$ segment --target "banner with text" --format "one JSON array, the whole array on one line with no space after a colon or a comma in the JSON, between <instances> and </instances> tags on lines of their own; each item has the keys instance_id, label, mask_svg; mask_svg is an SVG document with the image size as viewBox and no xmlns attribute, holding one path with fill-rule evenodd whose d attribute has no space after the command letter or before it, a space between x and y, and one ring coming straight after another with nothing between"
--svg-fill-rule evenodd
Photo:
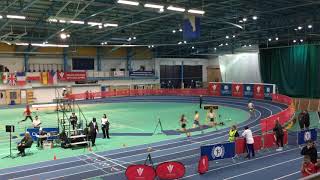
<instances>
[{"instance_id":1,"label":"banner with text","mask_svg":"<svg viewBox=\"0 0 320 180\"><path fill-rule=\"evenodd\" d=\"M85 81L87 78L87 76L86 72L58 72L58 79L61 81Z\"/></svg>"}]
</instances>

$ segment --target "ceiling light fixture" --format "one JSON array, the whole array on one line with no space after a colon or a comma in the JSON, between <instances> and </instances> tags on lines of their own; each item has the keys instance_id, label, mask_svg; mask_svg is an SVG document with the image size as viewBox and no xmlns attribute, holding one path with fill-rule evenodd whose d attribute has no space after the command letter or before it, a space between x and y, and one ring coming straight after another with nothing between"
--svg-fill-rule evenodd
<instances>
[{"instance_id":1,"label":"ceiling light fixture","mask_svg":"<svg viewBox=\"0 0 320 180\"><path fill-rule=\"evenodd\" d=\"M65 29L64 28L59 31L63 32Z\"/></svg>"},{"instance_id":2,"label":"ceiling light fixture","mask_svg":"<svg viewBox=\"0 0 320 180\"><path fill-rule=\"evenodd\" d=\"M216 46L214 49L215 50L217 50Z\"/></svg>"},{"instance_id":3,"label":"ceiling light fixture","mask_svg":"<svg viewBox=\"0 0 320 180\"><path fill-rule=\"evenodd\" d=\"M227 34L226 39L229 39L229 36Z\"/></svg>"},{"instance_id":4,"label":"ceiling light fixture","mask_svg":"<svg viewBox=\"0 0 320 180\"><path fill-rule=\"evenodd\" d=\"M94 22L88 22L88 25L95 26L102 26L102 23Z\"/></svg>"},{"instance_id":5,"label":"ceiling light fixture","mask_svg":"<svg viewBox=\"0 0 320 180\"><path fill-rule=\"evenodd\" d=\"M138 6L139 4L139 2L134 1L122 0L118 0L117 3L129 5Z\"/></svg>"},{"instance_id":6,"label":"ceiling light fixture","mask_svg":"<svg viewBox=\"0 0 320 180\"><path fill-rule=\"evenodd\" d=\"M144 7L158 9L162 9L165 7L163 5L151 4L145 4Z\"/></svg>"},{"instance_id":7,"label":"ceiling light fixture","mask_svg":"<svg viewBox=\"0 0 320 180\"><path fill-rule=\"evenodd\" d=\"M12 19L26 19L26 17L24 16L12 15L8 15L5 17Z\"/></svg>"},{"instance_id":8,"label":"ceiling light fixture","mask_svg":"<svg viewBox=\"0 0 320 180\"><path fill-rule=\"evenodd\" d=\"M172 33L176 33L176 30L173 30Z\"/></svg>"},{"instance_id":9,"label":"ceiling light fixture","mask_svg":"<svg viewBox=\"0 0 320 180\"><path fill-rule=\"evenodd\" d=\"M253 45L249 44L249 48L250 47Z\"/></svg>"},{"instance_id":10,"label":"ceiling light fixture","mask_svg":"<svg viewBox=\"0 0 320 180\"><path fill-rule=\"evenodd\" d=\"M298 30L302 30L303 28L304 27L300 26L299 25Z\"/></svg>"},{"instance_id":11,"label":"ceiling light fixture","mask_svg":"<svg viewBox=\"0 0 320 180\"><path fill-rule=\"evenodd\" d=\"M243 23L243 20L239 20L240 23Z\"/></svg>"},{"instance_id":12,"label":"ceiling light fixture","mask_svg":"<svg viewBox=\"0 0 320 180\"><path fill-rule=\"evenodd\" d=\"M181 27L179 30L181 33L183 31Z\"/></svg>"},{"instance_id":13,"label":"ceiling light fixture","mask_svg":"<svg viewBox=\"0 0 320 180\"><path fill-rule=\"evenodd\" d=\"M300 42L303 42L305 40L301 39L300 38Z\"/></svg>"},{"instance_id":14,"label":"ceiling light fixture","mask_svg":"<svg viewBox=\"0 0 320 180\"><path fill-rule=\"evenodd\" d=\"M308 25L308 28L311 29L313 27L310 23L310 25Z\"/></svg>"},{"instance_id":15,"label":"ceiling light fixture","mask_svg":"<svg viewBox=\"0 0 320 180\"><path fill-rule=\"evenodd\" d=\"M177 43L179 44L179 45L183 43L181 41Z\"/></svg>"},{"instance_id":16,"label":"ceiling light fixture","mask_svg":"<svg viewBox=\"0 0 320 180\"><path fill-rule=\"evenodd\" d=\"M55 44L43 44L34 43L30 44L33 46L44 47L69 47L69 45L65 45Z\"/></svg>"},{"instance_id":17,"label":"ceiling light fixture","mask_svg":"<svg viewBox=\"0 0 320 180\"><path fill-rule=\"evenodd\" d=\"M253 20L257 20L259 18L257 16L253 16L252 18Z\"/></svg>"},{"instance_id":18,"label":"ceiling light fixture","mask_svg":"<svg viewBox=\"0 0 320 180\"><path fill-rule=\"evenodd\" d=\"M225 45L228 46L230 44L226 43Z\"/></svg>"},{"instance_id":19,"label":"ceiling light fixture","mask_svg":"<svg viewBox=\"0 0 320 180\"><path fill-rule=\"evenodd\" d=\"M73 20L68 22L71 22L69 23L76 24L84 24L84 21L77 21Z\"/></svg>"},{"instance_id":20,"label":"ceiling light fixture","mask_svg":"<svg viewBox=\"0 0 320 180\"><path fill-rule=\"evenodd\" d=\"M14 45L23 46L28 46L30 44L28 43L17 43Z\"/></svg>"},{"instance_id":21,"label":"ceiling light fixture","mask_svg":"<svg viewBox=\"0 0 320 180\"><path fill-rule=\"evenodd\" d=\"M60 36L60 38L64 40L65 39L67 38L67 34L63 33L61 33Z\"/></svg>"},{"instance_id":22,"label":"ceiling light fixture","mask_svg":"<svg viewBox=\"0 0 320 180\"><path fill-rule=\"evenodd\" d=\"M180 12L185 12L185 9L184 8L176 7L169 5L171 6L167 7L168 10Z\"/></svg>"},{"instance_id":23,"label":"ceiling light fixture","mask_svg":"<svg viewBox=\"0 0 320 180\"><path fill-rule=\"evenodd\" d=\"M192 45L192 49L195 49L194 45L193 47Z\"/></svg>"},{"instance_id":24,"label":"ceiling light fixture","mask_svg":"<svg viewBox=\"0 0 320 180\"><path fill-rule=\"evenodd\" d=\"M278 41L279 39L280 38L276 37L275 40Z\"/></svg>"},{"instance_id":25,"label":"ceiling light fixture","mask_svg":"<svg viewBox=\"0 0 320 180\"><path fill-rule=\"evenodd\" d=\"M247 21L247 18L244 18L242 19L244 23L245 22Z\"/></svg>"},{"instance_id":26,"label":"ceiling light fixture","mask_svg":"<svg viewBox=\"0 0 320 180\"><path fill-rule=\"evenodd\" d=\"M118 27L118 24L107 23L103 25L105 26L103 27Z\"/></svg>"},{"instance_id":27,"label":"ceiling light fixture","mask_svg":"<svg viewBox=\"0 0 320 180\"><path fill-rule=\"evenodd\" d=\"M196 14L200 14L201 15L205 14L205 11L201 10L194 9L190 9L189 8L188 13Z\"/></svg>"},{"instance_id":28,"label":"ceiling light fixture","mask_svg":"<svg viewBox=\"0 0 320 180\"><path fill-rule=\"evenodd\" d=\"M296 43L296 40L293 40L293 43Z\"/></svg>"},{"instance_id":29,"label":"ceiling light fixture","mask_svg":"<svg viewBox=\"0 0 320 180\"><path fill-rule=\"evenodd\" d=\"M66 20L59 20L60 23L66 23Z\"/></svg>"},{"instance_id":30,"label":"ceiling light fixture","mask_svg":"<svg viewBox=\"0 0 320 180\"><path fill-rule=\"evenodd\" d=\"M2 17L4 16L0 15L0 19L4 18Z\"/></svg>"},{"instance_id":31,"label":"ceiling light fixture","mask_svg":"<svg viewBox=\"0 0 320 180\"><path fill-rule=\"evenodd\" d=\"M233 35L232 37L235 38L237 36Z\"/></svg>"},{"instance_id":32,"label":"ceiling light fixture","mask_svg":"<svg viewBox=\"0 0 320 180\"><path fill-rule=\"evenodd\" d=\"M134 35L133 39L136 40L136 37Z\"/></svg>"},{"instance_id":33,"label":"ceiling light fixture","mask_svg":"<svg viewBox=\"0 0 320 180\"><path fill-rule=\"evenodd\" d=\"M58 20L53 18L48 19L49 22L58 22Z\"/></svg>"},{"instance_id":34,"label":"ceiling light fixture","mask_svg":"<svg viewBox=\"0 0 320 180\"><path fill-rule=\"evenodd\" d=\"M268 41L272 41L271 37L270 39L269 37Z\"/></svg>"},{"instance_id":35,"label":"ceiling light fixture","mask_svg":"<svg viewBox=\"0 0 320 180\"><path fill-rule=\"evenodd\" d=\"M182 42L185 44L188 42L186 41Z\"/></svg>"}]
</instances>

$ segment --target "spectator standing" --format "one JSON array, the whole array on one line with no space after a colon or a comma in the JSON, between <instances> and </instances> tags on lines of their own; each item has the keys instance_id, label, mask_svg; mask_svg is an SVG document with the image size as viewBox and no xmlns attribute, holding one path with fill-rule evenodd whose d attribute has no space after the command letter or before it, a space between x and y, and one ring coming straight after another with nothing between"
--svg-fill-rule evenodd
<instances>
[{"instance_id":1,"label":"spectator standing","mask_svg":"<svg viewBox=\"0 0 320 180\"><path fill-rule=\"evenodd\" d=\"M253 137L252 132L247 125L246 127L245 125L245 129L243 133L242 132L242 137L244 137L246 142L246 144L248 155L245 157L250 159L252 154L252 157L255 157L254 146L254 141Z\"/></svg>"},{"instance_id":2,"label":"spectator standing","mask_svg":"<svg viewBox=\"0 0 320 180\"><path fill-rule=\"evenodd\" d=\"M92 146L95 146L95 142L97 134L99 130L98 125L96 121L96 118L93 118L92 122L89 123L89 126L90 138L92 142Z\"/></svg>"},{"instance_id":3,"label":"spectator standing","mask_svg":"<svg viewBox=\"0 0 320 180\"><path fill-rule=\"evenodd\" d=\"M303 115L304 119L303 117L304 121L304 127L307 129L309 129L310 125L310 116L307 110L304 110L304 117Z\"/></svg>"},{"instance_id":4,"label":"spectator standing","mask_svg":"<svg viewBox=\"0 0 320 180\"><path fill-rule=\"evenodd\" d=\"M110 126L109 120L106 114L104 114L101 120L102 130L103 134L103 138L104 140L107 136L108 139L110 139L109 134L109 124Z\"/></svg>"},{"instance_id":5,"label":"spectator standing","mask_svg":"<svg viewBox=\"0 0 320 180\"><path fill-rule=\"evenodd\" d=\"M277 118L275 126L273 129L273 133L274 131L276 143L278 147L279 148L275 150L278 151L282 151L283 149L284 133L283 128L279 122L279 118L278 120ZM280 141L280 145L279 143Z\"/></svg>"}]
</instances>

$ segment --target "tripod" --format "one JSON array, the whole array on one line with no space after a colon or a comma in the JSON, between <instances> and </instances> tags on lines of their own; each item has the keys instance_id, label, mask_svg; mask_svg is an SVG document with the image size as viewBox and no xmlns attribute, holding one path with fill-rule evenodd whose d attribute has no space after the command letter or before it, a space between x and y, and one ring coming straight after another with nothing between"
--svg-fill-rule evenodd
<instances>
[{"instance_id":1,"label":"tripod","mask_svg":"<svg viewBox=\"0 0 320 180\"><path fill-rule=\"evenodd\" d=\"M155 133L159 126L160 126L161 133L160 134L163 132L163 129L160 118L158 118L158 121L153 133L154 135Z\"/></svg>"},{"instance_id":2,"label":"tripod","mask_svg":"<svg viewBox=\"0 0 320 180\"><path fill-rule=\"evenodd\" d=\"M2 159L9 158L14 158L12 155L12 147L11 149L12 145L12 133L10 130L10 154L2 158Z\"/></svg>"}]
</instances>

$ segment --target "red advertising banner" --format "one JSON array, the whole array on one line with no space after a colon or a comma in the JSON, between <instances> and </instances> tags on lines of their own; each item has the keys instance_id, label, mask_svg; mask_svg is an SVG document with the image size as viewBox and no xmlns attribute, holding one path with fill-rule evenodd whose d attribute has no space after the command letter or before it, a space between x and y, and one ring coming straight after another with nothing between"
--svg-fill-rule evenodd
<instances>
[{"instance_id":1,"label":"red advertising banner","mask_svg":"<svg viewBox=\"0 0 320 180\"><path fill-rule=\"evenodd\" d=\"M214 83L209 83L209 88L208 86L209 90L209 94L215 96L220 96L221 94L221 85L220 83L216 83L212 82Z\"/></svg>"},{"instance_id":2,"label":"red advertising banner","mask_svg":"<svg viewBox=\"0 0 320 180\"><path fill-rule=\"evenodd\" d=\"M62 81L83 81L87 79L87 75L86 72L58 72L58 79Z\"/></svg>"},{"instance_id":3,"label":"red advertising banner","mask_svg":"<svg viewBox=\"0 0 320 180\"><path fill-rule=\"evenodd\" d=\"M164 162L157 166L156 171L157 176L161 179L171 180L175 179L179 179L183 177L185 173L185 168L183 164L179 162Z\"/></svg>"},{"instance_id":4,"label":"red advertising banner","mask_svg":"<svg viewBox=\"0 0 320 180\"><path fill-rule=\"evenodd\" d=\"M243 91L244 93L243 88L243 84L237 84L233 83L232 86L232 96L235 97L243 97Z\"/></svg>"},{"instance_id":5,"label":"red advertising banner","mask_svg":"<svg viewBox=\"0 0 320 180\"><path fill-rule=\"evenodd\" d=\"M144 180L154 180L156 176L156 174L154 170L151 166L145 165L130 165L126 170L125 174L128 180L135 180L139 179Z\"/></svg>"},{"instance_id":6,"label":"red advertising banner","mask_svg":"<svg viewBox=\"0 0 320 180\"><path fill-rule=\"evenodd\" d=\"M264 85L260 84L254 84L254 98L259 99L264 99Z\"/></svg>"}]
</instances>

